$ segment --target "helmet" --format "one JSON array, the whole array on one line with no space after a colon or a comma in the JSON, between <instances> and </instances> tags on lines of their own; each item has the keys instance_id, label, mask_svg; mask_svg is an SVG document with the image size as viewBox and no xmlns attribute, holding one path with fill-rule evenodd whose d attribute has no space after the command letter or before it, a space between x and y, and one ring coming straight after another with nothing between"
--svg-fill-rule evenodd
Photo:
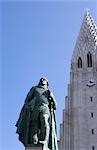
<instances>
[{"instance_id":1,"label":"helmet","mask_svg":"<svg viewBox=\"0 0 97 150\"><path fill-rule=\"evenodd\" d=\"M39 85L47 85L48 86L49 85L48 82L47 78L43 77L39 80Z\"/></svg>"}]
</instances>

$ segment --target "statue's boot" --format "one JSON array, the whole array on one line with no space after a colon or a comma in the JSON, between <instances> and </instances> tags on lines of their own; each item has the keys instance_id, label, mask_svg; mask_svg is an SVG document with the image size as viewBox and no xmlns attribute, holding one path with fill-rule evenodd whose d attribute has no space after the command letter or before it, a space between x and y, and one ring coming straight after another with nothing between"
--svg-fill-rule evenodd
<instances>
[{"instance_id":1,"label":"statue's boot","mask_svg":"<svg viewBox=\"0 0 97 150\"><path fill-rule=\"evenodd\" d=\"M48 145L46 141L39 141L39 144L40 142L43 146L43 150L50 150L48 147Z\"/></svg>"}]
</instances>

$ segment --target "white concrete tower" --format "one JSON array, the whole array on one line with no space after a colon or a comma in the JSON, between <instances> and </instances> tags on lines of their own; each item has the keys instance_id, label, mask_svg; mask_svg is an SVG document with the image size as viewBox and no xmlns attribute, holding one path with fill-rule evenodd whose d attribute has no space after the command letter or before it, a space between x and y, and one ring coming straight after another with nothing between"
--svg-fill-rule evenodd
<instances>
[{"instance_id":1,"label":"white concrete tower","mask_svg":"<svg viewBox=\"0 0 97 150\"><path fill-rule=\"evenodd\" d=\"M71 61L70 79L70 83L68 86L68 96L66 96L65 106L66 106L65 110L62 112L64 113L63 118L63 122L61 125L60 146L59 150L97 150L97 29L92 17L88 10L84 17L83 21L77 41L73 53Z\"/></svg>"}]
</instances>

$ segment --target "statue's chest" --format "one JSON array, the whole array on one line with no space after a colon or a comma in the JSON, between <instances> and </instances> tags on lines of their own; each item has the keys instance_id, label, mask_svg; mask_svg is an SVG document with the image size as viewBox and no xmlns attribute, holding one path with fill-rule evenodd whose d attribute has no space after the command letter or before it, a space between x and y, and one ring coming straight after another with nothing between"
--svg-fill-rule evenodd
<instances>
[{"instance_id":1,"label":"statue's chest","mask_svg":"<svg viewBox=\"0 0 97 150\"><path fill-rule=\"evenodd\" d=\"M37 88L35 92L36 98L36 103L39 103L37 104L41 103L45 103L46 102L47 104L48 98L48 93L47 89L39 88Z\"/></svg>"},{"instance_id":2,"label":"statue's chest","mask_svg":"<svg viewBox=\"0 0 97 150\"><path fill-rule=\"evenodd\" d=\"M48 91L42 88L36 88L36 95L41 96L44 92Z\"/></svg>"}]
</instances>

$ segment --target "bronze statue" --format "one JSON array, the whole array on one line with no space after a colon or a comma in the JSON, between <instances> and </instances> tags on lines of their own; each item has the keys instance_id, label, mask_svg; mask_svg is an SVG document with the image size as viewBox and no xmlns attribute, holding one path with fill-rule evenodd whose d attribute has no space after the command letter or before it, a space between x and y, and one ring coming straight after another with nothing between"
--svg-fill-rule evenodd
<instances>
[{"instance_id":1,"label":"bronze statue","mask_svg":"<svg viewBox=\"0 0 97 150\"><path fill-rule=\"evenodd\" d=\"M56 102L54 97L52 93L48 88L48 80L45 78L41 78L38 85L34 87L32 87L26 97L25 102L22 109L18 120L16 124L17 129L16 133L19 134L19 140L25 145L23 146L27 146L30 144L33 146L38 146L41 144L48 150L58 150L56 134L56 126L55 115L54 111L56 110Z\"/></svg>"}]
</instances>

